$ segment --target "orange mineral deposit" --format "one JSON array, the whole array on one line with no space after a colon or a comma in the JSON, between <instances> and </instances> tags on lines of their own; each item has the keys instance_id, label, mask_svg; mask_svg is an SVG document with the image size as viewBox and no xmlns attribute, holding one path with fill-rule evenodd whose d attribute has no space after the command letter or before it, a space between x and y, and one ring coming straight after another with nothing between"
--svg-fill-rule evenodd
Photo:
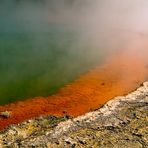
<instances>
[{"instance_id":1,"label":"orange mineral deposit","mask_svg":"<svg viewBox=\"0 0 148 148\"><path fill-rule=\"evenodd\" d=\"M121 52L109 58L101 65L91 70L87 73L81 76L76 80L72 83L62 88L55 94L51 96L47 97L39 97L28 99L24 101L20 101L3 106L0 106L0 112L6 111L11 111L12 115L8 118L4 118L0 117L0 130L1 130L11 124L15 124L21 122L30 118L36 117L42 115L53 115L58 116L69 115L74 117L96 109L98 108L110 99L114 98L113 97L126 94L136 88L144 81L148 78L148 68L147 63L146 59L145 61L142 56L134 56L125 52Z\"/></svg>"}]
</instances>

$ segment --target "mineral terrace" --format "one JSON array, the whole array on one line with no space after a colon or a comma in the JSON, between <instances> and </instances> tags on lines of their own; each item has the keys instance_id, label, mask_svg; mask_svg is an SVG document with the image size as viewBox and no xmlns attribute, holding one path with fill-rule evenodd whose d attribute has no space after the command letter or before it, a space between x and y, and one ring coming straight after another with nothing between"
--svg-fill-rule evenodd
<instances>
[{"instance_id":1,"label":"mineral terrace","mask_svg":"<svg viewBox=\"0 0 148 148\"><path fill-rule=\"evenodd\" d=\"M54 148L58 147L60 148L64 147L71 148L85 147L113 148L148 148L148 82L145 82L142 86L135 91L125 96L118 97L114 98L108 102L101 108L97 110L76 118L72 118L68 116L66 116L59 118L52 116L44 116L26 121L20 124L16 125L11 125L6 129L0 132L0 147L8 147L13 148L22 147L45 147Z\"/></svg>"}]
</instances>

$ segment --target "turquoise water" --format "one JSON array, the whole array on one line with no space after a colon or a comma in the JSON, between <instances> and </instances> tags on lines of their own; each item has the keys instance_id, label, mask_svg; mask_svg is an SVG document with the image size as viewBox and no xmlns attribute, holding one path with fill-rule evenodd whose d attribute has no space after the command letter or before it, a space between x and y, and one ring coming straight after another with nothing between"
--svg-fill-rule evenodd
<instances>
[{"instance_id":1,"label":"turquoise water","mask_svg":"<svg viewBox=\"0 0 148 148\"><path fill-rule=\"evenodd\" d=\"M22 31L18 28L6 31L1 30L0 35L0 104L4 104L12 102L17 100L24 99L29 97L42 96L47 96L54 93L61 87L77 78L79 75L84 73L97 64L101 59L102 53L96 53L94 49L86 42L80 42L79 40L80 32L75 30L62 28L58 27L49 27L48 32L40 31L41 32L33 31Z\"/></svg>"}]
</instances>

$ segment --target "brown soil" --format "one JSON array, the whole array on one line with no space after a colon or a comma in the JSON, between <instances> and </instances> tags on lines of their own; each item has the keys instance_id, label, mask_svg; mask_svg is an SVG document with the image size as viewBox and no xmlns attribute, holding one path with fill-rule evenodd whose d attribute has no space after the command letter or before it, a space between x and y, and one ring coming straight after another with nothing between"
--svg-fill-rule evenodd
<instances>
[{"instance_id":1,"label":"brown soil","mask_svg":"<svg viewBox=\"0 0 148 148\"><path fill-rule=\"evenodd\" d=\"M24 101L15 102L4 106L0 106L0 111L5 111L7 110L12 112L11 117L7 118L0 117L0 130L1 130L11 124L15 124L23 121L30 118L42 115L46 115L49 114L59 116L68 115L73 116L77 116L98 108L110 99L116 96L123 95L133 90L141 84L145 80L148 75L148 70L146 61L140 56L133 56L132 54L128 54L126 52L117 54L108 59L101 65L90 71L84 75L80 76L77 80L61 89L54 95L47 97L37 97L32 99L28 99Z\"/></svg>"}]
</instances>

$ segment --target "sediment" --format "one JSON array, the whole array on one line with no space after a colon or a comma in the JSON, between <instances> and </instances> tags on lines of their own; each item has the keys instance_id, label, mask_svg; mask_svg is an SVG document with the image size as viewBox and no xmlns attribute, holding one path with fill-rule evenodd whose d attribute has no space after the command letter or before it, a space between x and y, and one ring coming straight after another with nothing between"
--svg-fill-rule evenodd
<instances>
[{"instance_id":1,"label":"sediment","mask_svg":"<svg viewBox=\"0 0 148 148\"><path fill-rule=\"evenodd\" d=\"M108 102L102 107L92 112L87 113L84 115L73 118L67 116L61 117L49 116L42 116L37 118L31 119L17 125L11 125L6 129L0 132L0 147L47 147L51 148L62 147L86 147L115 148L147 148L148 146L148 82L145 82L143 85L133 92L125 96L120 96L114 98Z\"/></svg>"}]
</instances>

